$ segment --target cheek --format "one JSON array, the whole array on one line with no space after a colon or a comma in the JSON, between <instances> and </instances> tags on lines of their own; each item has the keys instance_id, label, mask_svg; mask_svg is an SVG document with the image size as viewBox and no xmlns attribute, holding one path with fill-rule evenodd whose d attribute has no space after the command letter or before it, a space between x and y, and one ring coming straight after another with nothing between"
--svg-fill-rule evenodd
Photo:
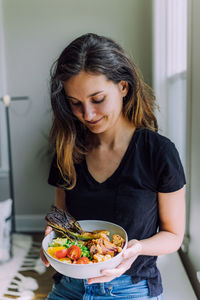
<instances>
[{"instance_id":1,"label":"cheek","mask_svg":"<svg viewBox=\"0 0 200 300\"><path fill-rule=\"evenodd\" d=\"M71 106L71 110L74 115L78 118L80 119L82 115L82 111L80 107L75 107Z\"/></svg>"},{"instance_id":2,"label":"cheek","mask_svg":"<svg viewBox=\"0 0 200 300\"><path fill-rule=\"evenodd\" d=\"M104 108L104 113L107 114L112 115L116 115L120 114L120 113L122 110L122 101L117 101L122 99L114 99L114 100L109 102Z\"/></svg>"},{"instance_id":3,"label":"cheek","mask_svg":"<svg viewBox=\"0 0 200 300\"><path fill-rule=\"evenodd\" d=\"M113 101L108 101L106 102L102 105L100 106L98 111L104 114L111 114L113 111L115 106L115 102Z\"/></svg>"}]
</instances>

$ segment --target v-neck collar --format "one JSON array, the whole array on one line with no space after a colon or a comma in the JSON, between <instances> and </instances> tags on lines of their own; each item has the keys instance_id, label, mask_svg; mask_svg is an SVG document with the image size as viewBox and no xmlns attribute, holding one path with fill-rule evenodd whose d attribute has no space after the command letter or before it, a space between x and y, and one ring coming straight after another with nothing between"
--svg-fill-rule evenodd
<instances>
[{"instance_id":1,"label":"v-neck collar","mask_svg":"<svg viewBox=\"0 0 200 300\"><path fill-rule=\"evenodd\" d=\"M100 186L100 185L104 185L111 181L115 181L113 180L118 176L126 161L128 156L129 156L130 151L132 151L134 146L135 146L135 140L138 132L137 128L136 128L131 139L127 148L123 156L119 165L115 171L114 171L112 175L108 177L105 181L101 182L98 182L91 174L89 170L87 165L86 158L84 158L83 163L84 170L85 174L92 184Z\"/></svg>"}]
</instances>

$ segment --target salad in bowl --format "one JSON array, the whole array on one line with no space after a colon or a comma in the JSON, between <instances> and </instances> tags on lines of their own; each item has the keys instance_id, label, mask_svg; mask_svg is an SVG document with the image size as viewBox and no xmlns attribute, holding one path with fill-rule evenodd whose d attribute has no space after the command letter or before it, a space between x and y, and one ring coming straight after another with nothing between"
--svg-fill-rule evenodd
<instances>
[{"instance_id":1,"label":"salad in bowl","mask_svg":"<svg viewBox=\"0 0 200 300\"><path fill-rule=\"evenodd\" d=\"M57 208L54 205L51 212L46 217L47 222L54 230L43 239L42 245L45 256L55 270L64 275L75 278L81 278L81 279L99 276L102 269L108 269L116 267L120 263L122 258L121 256L127 246L127 235L124 229L118 225L110 222L95 220L89 220L77 221L67 212Z\"/></svg>"}]
</instances>

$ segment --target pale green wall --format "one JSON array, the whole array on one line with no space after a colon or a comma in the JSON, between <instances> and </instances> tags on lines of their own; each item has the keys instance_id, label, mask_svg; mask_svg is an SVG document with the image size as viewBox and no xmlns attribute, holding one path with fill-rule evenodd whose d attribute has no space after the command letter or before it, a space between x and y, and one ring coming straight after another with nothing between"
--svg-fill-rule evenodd
<instances>
[{"instance_id":1,"label":"pale green wall","mask_svg":"<svg viewBox=\"0 0 200 300\"><path fill-rule=\"evenodd\" d=\"M47 144L41 132L48 133L52 116L48 113L49 107L48 81L50 66L69 41L86 32L93 32L111 37L121 43L134 58L136 63L143 72L145 80L151 83L151 57L152 53L151 10L151 0L67 0L3 0L3 9L6 55L6 62L8 93L14 96L29 96L30 102L21 101L17 103L13 103L11 107L11 120L12 150L14 174L14 182L16 201L16 214L41 214L47 211L53 199L53 189L46 184L49 163L47 159L38 157L38 152Z\"/></svg>"}]
</instances>

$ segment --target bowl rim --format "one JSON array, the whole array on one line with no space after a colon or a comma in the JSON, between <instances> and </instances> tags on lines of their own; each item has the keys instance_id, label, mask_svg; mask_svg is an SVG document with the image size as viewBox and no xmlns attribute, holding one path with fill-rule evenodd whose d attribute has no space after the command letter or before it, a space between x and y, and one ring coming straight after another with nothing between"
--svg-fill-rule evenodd
<instances>
[{"instance_id":1,"label":"bowl rim","mask_svg":"<svg viewBox=\"0 0 200 300\"><path fill-rule=\"evenodd\" d=\"M52 231L43 238L42 243L42 248L46 255L51 259L57 263L61 263L64 265L79 267L94 266L98 265L99 266L103 265L109 261L113 261L117 259L121 253L121 256L124 249L125 250L127 247L128 240L128 236L124 228L119 225L111 222L99 220L80 220L77 222L83 222L81 221L87 222L91 221L103 223L105 224L105 223L117 226L118 227L124 232L125 236L125 243L123 248L122 247L122 251L113 257L112 257L108 260L101 262L85 264L77 264L69 263L62 261L59 260L53 257L44 249L43 244L45 239L51 234L56 234L56 231L54 230Z\"/></svg>"}]
</instances>

